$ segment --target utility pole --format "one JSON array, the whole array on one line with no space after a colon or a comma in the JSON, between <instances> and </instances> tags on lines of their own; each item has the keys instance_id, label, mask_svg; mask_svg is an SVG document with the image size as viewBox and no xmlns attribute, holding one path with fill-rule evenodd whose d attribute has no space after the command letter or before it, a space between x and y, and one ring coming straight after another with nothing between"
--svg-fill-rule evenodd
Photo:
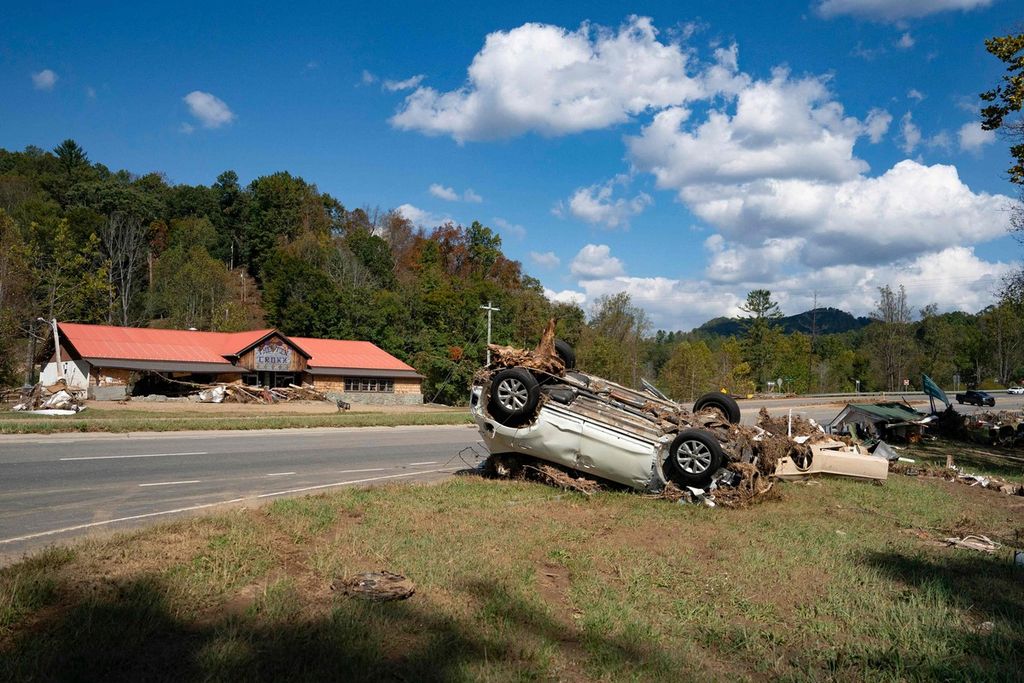
<instances>
[{"instance_id":1,"label":"utility pole","mask_svg":"<svg viewBox=\"0 0 1024 683\"><path fill-rule=\"evenodd\" d=\"M490 300L487 305L478 307L487 311L487 342L486 361L486 365L490 365L490 351L489 347L491 343L492 317L492 313L495 312L500 311L501 308L493 307Z\"/></svg>"}]
</instances>

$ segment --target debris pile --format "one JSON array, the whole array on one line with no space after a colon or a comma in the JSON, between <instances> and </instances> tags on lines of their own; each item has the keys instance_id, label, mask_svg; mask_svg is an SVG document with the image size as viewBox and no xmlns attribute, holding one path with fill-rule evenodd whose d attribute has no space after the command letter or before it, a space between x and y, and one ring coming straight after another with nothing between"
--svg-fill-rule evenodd
<instances>
[{"instance_id":1,"label":"debris pile","mask_svg":"<svg viewBox=\"0 0 1024 683\"><path fill-rule=\"evenodd\" d=\"M940 478L950 482L955 482L997 491L1009 495L1024 496L1024 484L1006 481L997 477L984 476L968 473L958 467L945 467L895 462L890 465L890 472L911 476Z\"/></svg>"},{"instance_id":2,"label":"debris pile","mask_svg":"<svg viewBox=\"0 0 1024 683\"><path fill-rule=\"evenodd\" d=\"M237 384L220 384L205 388L193 395L198 402L211 403L233 402L238 403L259 403L266 404L296 400L325 401L329 400L326 394L315 389L309 384L297 385L291 384L286 387L270 388Z\"/></svg>"},{"instance_id":3,"label":"debris pile","mask_svg":"<svg viewBox=\"0 0 1024 683\"><path fill-rule=\"evenodd\" d=\"M332 589L346 596L375 602L379 602L408 599L416 592L415 584L404 576L385 571L379 572L364 572L348 578L336 578L331 585Z\"/></svg>"},{"instance_id":4,"label":"debris pile","mask_svg":"<svg viewBox=\"0 0 1024 683\"><path fill-rule=\"evenodd\" d=\"M492 344L488 347L491 353L491 363L489 367L481 370L478 374L482 377L487 375L496 368L526 367L557 376L563 375L565 371L565 364L556 351L555 340L555 319L550 319L542 335L540 342L534 350L527 350L515 347Z\"/></svg>"},{"instance_id":5,"label":"debris pile","mask_svg":"<svg viewBox=\"0 0 1024 683\"><path fill-rule=\"evenodd\" d=\"M19 402L11 408L15 411L22 411L50 415L74 415L85 407L74 391L69 390L64 380L60 380L56 383L48 386L37 384L29 390L21 393Z\"/></svg>"}]
</instances>

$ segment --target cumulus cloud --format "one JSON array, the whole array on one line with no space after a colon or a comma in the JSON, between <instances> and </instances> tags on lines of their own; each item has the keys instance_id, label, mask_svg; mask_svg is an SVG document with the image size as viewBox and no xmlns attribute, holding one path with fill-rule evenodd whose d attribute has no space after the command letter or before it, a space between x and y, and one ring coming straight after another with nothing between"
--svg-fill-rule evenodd
<instances>
[{"instance_id":1,"label":"cumulus cloud","mask_svg":"<svg viewBox=\"0 0 1024 683\"><path fill-rule=\"evenodd\" d=\"M451 221L450 217L440 217L430 212L410 204L406 203L397 207L396 211L405 218L417 226L428 228L439 226Z\"/></svg>"},{"instance_id":2,"label":"cumulus cloud","mask_svg":"<svg viewBox=\"0 0 1024 683\"><path fill-rule=\"evenodd\" d=\"M548 269L553 269L557 267L561 264L561 260L554 252L550 251L541 253L540 252L530 251L529 256L531 262L540 267Z\"/></svg>"},{"instance_id":3,"label":"cumulus cloud","mask_svg":"<svg viewBox=\"0 0 1024 683\"><path fill-rule=\"evenodd\" d=\"M747 281L744 270L771 282L769 275L848 263L878 264L1002 236L1006 227L1006 197L972 192L960 179L954 166L928 166L906 159L879 176L869 177L867 164L853 154L858 137L878 139L892 117L877 110L862 123L845 115L820 78L795 78L778 69L768 81L754 81L737 96L733 112L724 107L711 109L703 120L693 121L688 111L675 106L660 113L638 135L627 139L630 161L638 171L653 173L659 188L673 190L693 213L717 229L721 241L710 241L708 277L725 282ZM901 125L904 148L909 152L921 145L921 133L908 112ZM941 146L941 135L928 141Z\"/></svg>"},{"instance_id":4,"label":"cumulus cloud","mask_svg":"<svg viewBox=\"0 0 1024 683\"><path fill-rule=\"evenodd\" d=\"M874 108L869 111L865 121L865 131L869 138L871 143L876 144L880 142L888 131L893 118L891 114L887 111L879 108Z\"/></svg>"},{"instance_id":5,"label":"cumulus cloud","mask_svg":"<svg viewBox=\"0 0 1024 683\"><path fill-rule=\"evenodd\" d=\"M915 40L912 35L908 32L904 32L896 42L896 46L902 49L908 49L912 48L915 44Z\"/></svg>"},{"instance_id":6,"label":"cumulus cloud","mask_svg":"<svg viewBox=\"0 0 1024 683\"><path fill-rule=\"evenodd\" d=\"M624 265L618 258L611 256L610 247L606 245L588 244L581 249L574 258L570 265L570 273L582 281L594 279L610 278L625 274Z\"/></svg>"},{"instance_id":7,"label":"cumulus cloud","mask_svg":"<svg viewBox=\"0 0 1024 683\"><path fill-rule=\"evenodd\" d=\"M927 96L916 88L911 88L907 93L907 98L912 99L918 102L923 101Z\"/></svg>"},{"instance_id":8,"label":"cumulus cloud","mask_svg":"<svg viewBox=\"0 0 1024 683\"><path fill-rule=\"evenodd\" d=\"M48 91L53 89L59 77L55 72L50 69L45 69L31 74L31 78L35 89L40 90Z\"/></svg>"},{"instance_id":9,"label":"cumulus cloud","mask_svg":"<svg viewBox=\"0 0 1024 683\"><path fill-rule=\"evenodd\" d=\"M955 10L969 11L976 8L989 6L993 0L822 0L816 7L818 13L825 18L832 18L842 15L847 15L880 22L895 22L907 19L918 18L937 13Z\"/></svg>"},{"instance_id":10,"label":"cumulus cloud","mask_svg":"<svg viewBox=\"0 0 1024 683\"><path fill-rule=\"evenodd\" d=\"M568 289L557 292L548 288L544 288L543 292L545 297L552 302L557 303L575 304L581 306L586 302L586 293Z\"/></svg>"},{"instance_id":11,"label":"cumulus cloud","mask_svg":"<svg viewBox=\"0 0 1024 683\"><path fill-rule=\"evenodd\" d=\"M183 99L188 106L190 112L205 128L218 128L232 122L236 117L225 102L212 94L197 90L189 93Z\"/></svg>"},{"instance_id":12,"label":"cumulus cloud","mask_svg":"<svg viewBox=\"0 0 1024 683\"><path fill-rule=\"evenodd\" d=\"M917 148L921 141L922 135L919 127L913 122L912 113L906 112L901 120L901 127L900 131L902 139L900 147L905 153L910 154Z\"/></svg>"},{"instance_id":13,"label":"cumulus cloud","mask_svg":"<svg viewBox=\"0 0 1024 683\"><path fill-rule=\"evenodd\" d=\"M419 87L407 97L391 121L395 127L435 135L449 135L459 142L510 137L530 131L551 136L604 128L622 122L646 110L684 103L702 96L701 79L690 74L689 53L678 43L660 41L650 18L633 16L616 31L584 23L576 32L548 24L528 23L512 30L490 33L469 67L466 85L444 93L429 87Z\"/></svg>"},{"instance_id":14,"label":"cumulus cloud","mask_svg":"<svg viewBox=\"0 0 1024 683\"><path fill-rule=\"evenodd\" d=\"M417 87L424 78L424 75L420 74L421 75L416 75L403 80L397 80L387 79L383 81L382 86L387 91L393 92L412 89Z\"/></svg>"},{"instance_id":15,"label":"cumulus cloud","mask_svg":"<svg viewBox=\"0 0 1024 683\"><path fill-rule=\"evenodd\" d=\"M853 156L853 145L864 128L857 119L845 116L841 105L831 99L823 78L791 79L786 69L775 69L770 80L753 82L737 96L734 115L722 110L711 110L705 122L686 127L691 112L685 108L673 107L657 114L641 135L627 138L631 158L639 169L653 173L660 188L682 188L694 185L744 183L768 177L779 179L802 178L825 180L845 180L867 170L867 163Z\"/></svg>"},{"instance_id":16,"label":"cumulus cloud","mask_svg":"<svg viewBox=\"0 0 1024 683\"><path fill-rule=\"evenodd\" d=\"M958 134L959 147L962 151L977 152L984 146L992 143L995 139L995 132L982 129L979 123L975 122L969 122L960 127Z\"/></svg>"},{"instance_id":17,"label":"cumulus cloud","mask_svg":"<svg viewBox=\"0 0 1024 683\"><path fill-rule=\"evenodd\" d=\"M614 186L628 182L628 176L618 176L606 182L577 189L568 202L567 208L562 202L555 209L556 215L564 216L566 212L579 219L592 224L598 224L611 229L628 226L630 218L643 212L654 201L648 194L641 192L631 198L613 197Z\"/></svg>"},{"instance_id":18,"label":"cumulus cloud","mask_svg":"<svg viewBox=\"0 0 1024 683\"><path fill-rule=\"evenodd\" d=\"M435 183L430 185L429 190L430 194L441 199L449 201L459 201L459 195L453 188L440 185L441 184Z\"/></svg>"},{"instance_id":19,"label":"cumulus cloud","mask_svg":"<svg viewBox=\"0 0 1024 683\"><path fill-rule=\"evenodd\" d=\"M361 83L364 85L371 85L377 81L377 76L368 70L364 69L361 75Z\"/></svg>"}]
</instances>

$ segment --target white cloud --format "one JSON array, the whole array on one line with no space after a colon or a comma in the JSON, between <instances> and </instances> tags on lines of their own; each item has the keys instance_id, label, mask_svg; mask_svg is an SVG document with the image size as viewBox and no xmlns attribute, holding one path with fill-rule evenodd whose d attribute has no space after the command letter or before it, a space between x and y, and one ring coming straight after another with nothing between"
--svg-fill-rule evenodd
<instances>
[{"instance_id":1,"label":"white cloud","mask_svg":"<svg viewBox=\"0 0 1024 683\"><path fill-rule=\"evenodd\" d=\"M490 33L469 67L467 84L456 90L444 92L422 86L409 95L390 121L395 127L435 135L449 135L459 142L509 137L532 131L550 136L606 128L647 110L683 103L703 96L701 81L689 74L689 53L678 43L660 41L650 18L633 16L616 31L584 24L576 32L548 24L528 23L514 29Z\"/></svg>"},{"instance_id":2,"label":"white cloud","mask_svg":"<svg viewBox=\"0 0 1024 683\"><path fill-rule=\"evenodd\" d=\"M912 48L915 44L915 40L912 35L908 32L904 32L900 37L896 43L896 46L901 49L908 49Z\"/></svg>"},{"instance_id":3,"label":"white cloud","mask_svg":"<svg viewBox=\"0 0 1024 683\"><path fill-rule=\"evenodd\" d=\"M510 234L520 240L524 239L527 231L524 226L518 224L514 224L500 217L495 217L492 221L493 225L503 234L507 235Z\"/></svg>"},{"instance_id":4,"label":"white cloud","mask_svg":"<svg viewBox=\"0 0 1024 683\"><path fill-rule=\"evenodd\" d=\"M916 88L911 88L907 93L907 98L915 100L919 102L923 101L927 96Z\"/></svg>"},{"instance_id":5,"label":"white cloud","mask_svg":"<svg viewBox=\"0 0 1024 683\"><path fill-rule=\"evenodd\" d=\"M599 224L611 229L628 226L630 218L643 212L654 201L648 194L641 192L631 198L613 197L614 185L628 183L628 176L618 176L606 182L577 189L568 202L568 212L579 219L592 224ZM564 216L565 206L560 202L555 211L556 215Z\"/></svg>"},{"instance_id":6,"label":"white cloud","mask_svg":"<svg viewBox=\"0 0 1024 683\"><path fill-rule=\"evenodd\" d=\"M815 304L832 306L860 316L868 315L875 307L879 287L904 285L910 305L916 309L938 302L941 311L958 310L976 312L990 303L1002 277L1013 270L1012 264L983 261L968 247L956 246L879 266L844 264L809 270L772 272L759 266L765 259L777 258L779 263L788 264L786 245L771 242L760 249L752 249L737 254L748 277L699 280L621 275L581 280L579 286L588 302L602 296L625 292L649 314L656 329L689 330L717 316L738 316L743 293L754 288L769 288L785 313L792 314L808 310ZM553 292L545 290L546 297L553 299Z\"/></svg>"},{"instance_id":7,"label":"white cloud","mask_svg":"<svg viewBox=\"0 0 1024 683\"><path fill-rule=\"evenodd\" d=\"M540 267L548 269L553 269L557 267L561 264L561 260L554 252L550 251L541 253L532 251L528 253L531 262Z\"/></svg>"},{"instance_id":8,"label":"white cloud","mask_svg":"<svg viewBox=\"0 0 1024 683\"><path fill-rule=\"evenodd\" d=\"M556 303L562 303L575 304L581 306L586 302L586 293L568 289L557 292L548 288L544 288L543 292L545 297L549 300Z\"/></svg>"},{"instance_id":9,"label":"white cloud","mask_svg":"<svg viewBox=\"0 0 1024 683\"><path fill-rule=\"evenodd\" d=\"M420 75L416 75L403 80L397 80L387 79L383 81L382 86L385 90L393 92L412 89L418 87L425 76L421 74Z\"/></svg>"},{"instance_id":10,"label":"white cloud","mask_svg":"<svg viewBox=\"0 0 1024 683\"><path fill-rule=\"evenodd\" d=\"M441 184L435 183L430 185L429 190L430 194L436 197L449 201L459 201L459 195L453 188L440 185Z\"/></svg>"},{"instance_id":11,"label":"white cloud","mask_svg":"<svg viewBox=\"0 0 1024 683\"><path fill-rule=\"evenodd\" d=\"M858 42L851 52L851 55L865 60L866 61L871 61L887 53L887 49L881 46L873 48L865 47L862 42Z\"/></svg>"},{"instance_id":12,"label":"white cloud","mask_svg":"<svg viewBox=\"0 0 1024 683\"><path fill-rule=\"evenodd\" d=\"M218 128L232 122L236 117L225 102L212 94L197 90L189 93L183 99L188 106L191 114L206 128Z\"/></svg>"},{"instance_id":13,"label":"white cloud","mask_svg":"<svg viewBox=\"0 0 1024 683\"><path fill-rule=\"evenodd\" d=\"M52 90L59 78L57 74L49 68L44 70L30 74L35 89L47 91Z\"/></svg>"},{"instance_id":14,"label":"white cloud","mask_svg":"<svg viewBox=\"0 0 1024 683\"><path fill-rule=\"evenodd\" d=\"M468 188L460 195L454 188L442 185L438 183L434 183L430 185L428 192L434 196L447 201L462 201L470 203L481 203L484 199L472 189Z\"/></svg>"},{"instance_id":15,"label":"white cloud","mask_svg":"<svg viewBox=\"0 0 1024 683\"><path fill-rule=\"evenodd\" d=\"M428 211L419 208L413 205L407 203L401 205L396 208L397 212L415 225L428 228L439 226L452 221L451 217L440 217Z\"/></svg>"},{"instance_id":16,"label":"white cloud","mask_svg":"<svg viewBox=\"0 0 1024 683\"><path fill-rule=\"evenodd\" d=\"M900 147L905 153L910 154L915 150L920 143L922 137L920 129L913 121L911 112L906 112L901 120L901 132L902 142Z\"/></svg>"},{"instance_id":17,"label":"white cloud","mask_svg":"<svg viewBox=\"0 0 1024 683\"><path fill-rule=\"evenodd\" d=\"M853 156L853 146L864 127L856 118L844 116L842 107L831 98L823 79L813 78L791 79L786 69L775 69L770 81L754 81L738 95L733 116L721 109L712 109L704 122L686 128L691 112L676 106L657 114L641 135L627 138L631 159L639 169L653 173L660 188L683 188L693 184L742 183L764 178L809 178L825 180L845 180L867 170L867 163Z\"/></svg>"},{"instance_id":18,"label":"white cloud","mask_svg":"<svg viewBox=\"0 0 1024 683\"><path fill-rule=\"evenodd\" d=\"M364 68L361 75L361 83L364 85L371 85L377 81L377 76Z\"/></svg>"},{"instance_id":19,"label":"white cloud","mask_svg":"<svg viewBox=\"0 0 1024 683\"><path fill-rule=\"evenodd\" d=\"M881 22L895 22L906 19L917 18L946 11L959 10L966 11L991 5L992 0L822 0L817 6L818 13L825 18L832 18L842 15L848 15Z\"/></svg>"},{"instance_id":20,"label":"white cloud","mask_svg":"<svg viewBox=\"0 0 1024 683\"><path fill-rule=\"evenodd\" d=\"M615 277L624 274L624 266L618 258L611 256L609 245L602 245L588 244L581 249L574 258L570 265L570 273L581 280L599 279Z\"/></svg>"},{"instance_id":21,"label":"white cloud","mask_svg":"<svg viewBox=\"0 0 1024 683\"><path fill-rule=\"evenodd\" d=\"M925 140L925 145L930 148L935 149L940 149L949 152L952 148L952 141L948 132L944 130L941 130Z\"/></svg>"},{"instance_id":22,"label":"white cloud","mask_svg":"<svg viewBox=\"0 0 1024 683\"><path fill-rule=\"evenodd\" d=\"M186 122L182 122L179 128L180 132L184 134L188 135L192 134L195 130L194 126Z\"/></svg>"},{"instance_id":23,"label":"white cloud","mask_svg":"<svg viewBox=\"0 0 1024 683\"><path fill-rule=\"evenodd\" d=\"M893 117L888 111L878 108L874 108L868 112L865 122L865 131L869 138L871 143L876 144L880 142L887 132L892 121Z\"/></svg>"},{"instance_id":24,"label":"white cloud","mask_svg":"<svg viewBox=\"0 0 1024 683\"><path fill-rule=\"evenodd\" d=\"M959 146L962 151L977 152L984 146L992 143L995 139L995 132L982 129L979 123L975 122L969 122L960 127L958 134Z\"/></svg>"},{"instance_id":25,"label":"white cloud","mask_svg":"<svg viewBox=\"0 0 1024 683\"><path fill-rule=\"evenodd\" d=\"M879 176L868 176L868 164L854 155L854 145L861 135L876 140L884 129L885 115L878 110L863 123L845 115L820 78L795 79L777 69L769 81L754 81L736 97L734 109L712 108L702 120L693 121L685 108L670 108L656 115L638 136L627 138L629 159L637 171L653 173L659 188L673 190L695 215L717 229L722 240L709 242L709 278L737 282L745 278L744 272L776 275L840 264L876 264L901 260L959 245L972 244L1004 235L1007 197L972 192L960 179L955 167L903 161ZM902 123L903 145L910 152L922 143L921 134L908 112ZM948 144L941 134L927 141L930 145Z\"/></svg>"}]
</instances>

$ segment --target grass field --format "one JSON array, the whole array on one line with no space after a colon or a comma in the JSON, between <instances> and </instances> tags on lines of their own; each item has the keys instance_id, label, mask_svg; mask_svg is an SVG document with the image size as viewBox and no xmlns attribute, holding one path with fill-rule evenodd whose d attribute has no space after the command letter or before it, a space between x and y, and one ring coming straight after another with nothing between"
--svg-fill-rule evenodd
<instances>
[{"instance_id":1,"label":"grass field","mask_svg":"<svg viewBox=\"0 0 1024 683\"><path fill-rule=\"evenodd\" d=\"M0 572L0 680L761 680L1018 680L1024 660L1024 568L1011 565L1010 549L1024 546L1024 499L939 480L893 476L884 487L845 479L778 485L778 496L742 510L680 505L627 493L600 493L589 497L536 484L462 477L434 486L393 486L290 499L43 552ZM369 605L332 592L334 578L383 569L403 574L418 585L410 600ZM1005 545L994 555L948 548L941 538L980 532Z\"/></svg>"},{"instance_id":2,"label":"grass field","mask_svg":"<svg viewBox=\"0 0 1024 683\"><path fill-rule=\"evenodd\" d=\"M11 434L77 432L123 432L202 430L238 430L313 427L345 427L460 424L472 422L466 408L448 410L396 412L357 412L308 414L294 413L272 414L211 414L196 410L182 410L178 412L134 410L86 410L74 416L53 417L13 412L0 413L0 434Z\"/></svg>"}]
</instances>

